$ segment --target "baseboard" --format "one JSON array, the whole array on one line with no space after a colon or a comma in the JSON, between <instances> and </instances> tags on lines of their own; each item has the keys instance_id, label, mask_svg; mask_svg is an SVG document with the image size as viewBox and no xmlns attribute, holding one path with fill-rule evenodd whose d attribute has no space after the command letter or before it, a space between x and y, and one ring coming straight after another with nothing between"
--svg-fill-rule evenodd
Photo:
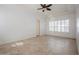
<instances>
[{"instance_id":1,"label":"baseboard","mask_svg":"<svg viewBox=\"0 0 79 59\"><path fill-rule=\"evenodd\" d=\"M6 45L11 43L15 43L16 42L25 40L30 39L36 37L36 35L28 37L24 37L23 39L17 39L13 41L9 41L5 43L1 44L0 45L1 46Z\"/></svg>"},{"instance_id":2,"label":"baseboard","mask_svg":"<svg viewBox=\"0 0 79 59\"><path fill-rule=\"evenodd\" d=\"M50 35L46 34L46 36L58 37L69 39L74 39L75 40L77 38L73 38L65 37L53 35Z\"/></svg>"}]
</instances>

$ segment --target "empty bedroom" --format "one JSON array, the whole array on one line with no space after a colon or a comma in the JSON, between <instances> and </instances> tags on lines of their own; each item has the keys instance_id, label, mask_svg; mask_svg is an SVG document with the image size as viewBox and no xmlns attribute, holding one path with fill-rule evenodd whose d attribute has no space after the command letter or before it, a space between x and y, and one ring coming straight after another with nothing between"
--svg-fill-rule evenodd
<instances>
[{"instance_id":1,"label":"empty bedroom","mask_svg":"<svg viewBox=\"0 0 79 59\"><path fill-rule=\"evenodd\" d=\"M78 4L74 5L76 4L0 4L0 55L78 55L79 53L79 35L78 37L79 33L79 10L78 12L79 8L79 5Z\"/></svg>"}]
</instances>

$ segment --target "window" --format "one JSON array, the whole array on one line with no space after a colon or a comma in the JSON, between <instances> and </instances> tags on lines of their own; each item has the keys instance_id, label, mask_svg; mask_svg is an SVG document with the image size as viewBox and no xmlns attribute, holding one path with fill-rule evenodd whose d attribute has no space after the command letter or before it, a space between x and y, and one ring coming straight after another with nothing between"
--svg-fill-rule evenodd
<instances>
[{"instance_id":1,"label":"window","mask_svg":"<svg viewBox=\"0 0 79 59\"><path fill-rule=\"evenodd\" d=\"M53 21L49 21L49 31L56 32L69 32L69 19L65 19L67 20L59 20Z\"/></svg>"}]
</instances>

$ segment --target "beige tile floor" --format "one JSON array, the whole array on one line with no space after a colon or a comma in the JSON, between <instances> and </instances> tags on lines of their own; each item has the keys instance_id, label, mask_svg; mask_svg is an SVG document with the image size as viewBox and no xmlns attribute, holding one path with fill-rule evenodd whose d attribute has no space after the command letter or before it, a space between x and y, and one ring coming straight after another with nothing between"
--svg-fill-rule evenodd
<instances>
[{"instance_id":1,"label":"beige tile floor","mask_svg":"<svg viewBox=\"0 0 79 59\"><path fill-rule=\"evenodd\" d=\"M51 36L39 36L39 37L28 39L23 40L16 42L11 43L0 46L0 54L3 55L77 55L77 52L76 41L73 39L64 38Z\"/></svg>"}]
</instances>

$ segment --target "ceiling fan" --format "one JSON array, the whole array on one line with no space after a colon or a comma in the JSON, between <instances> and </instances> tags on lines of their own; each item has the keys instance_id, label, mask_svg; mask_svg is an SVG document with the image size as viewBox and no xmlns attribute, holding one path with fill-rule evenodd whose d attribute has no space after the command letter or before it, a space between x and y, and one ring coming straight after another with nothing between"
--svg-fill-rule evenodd
<instances>
[{"instance_id":1,"label":"ceiling fan","mask_svg":"<svg viewBox=\"0 0 79 59\"><path fill-rule=\"evenodd\" d=\"M37 9L40 10L42 9L42 12L46 11L45 10L45 9L49 11L52 11L50 10L52 9L48 8L52 6L52 4L40 4L42 8L39 8Z\"/></svg>"}]
</instances>

